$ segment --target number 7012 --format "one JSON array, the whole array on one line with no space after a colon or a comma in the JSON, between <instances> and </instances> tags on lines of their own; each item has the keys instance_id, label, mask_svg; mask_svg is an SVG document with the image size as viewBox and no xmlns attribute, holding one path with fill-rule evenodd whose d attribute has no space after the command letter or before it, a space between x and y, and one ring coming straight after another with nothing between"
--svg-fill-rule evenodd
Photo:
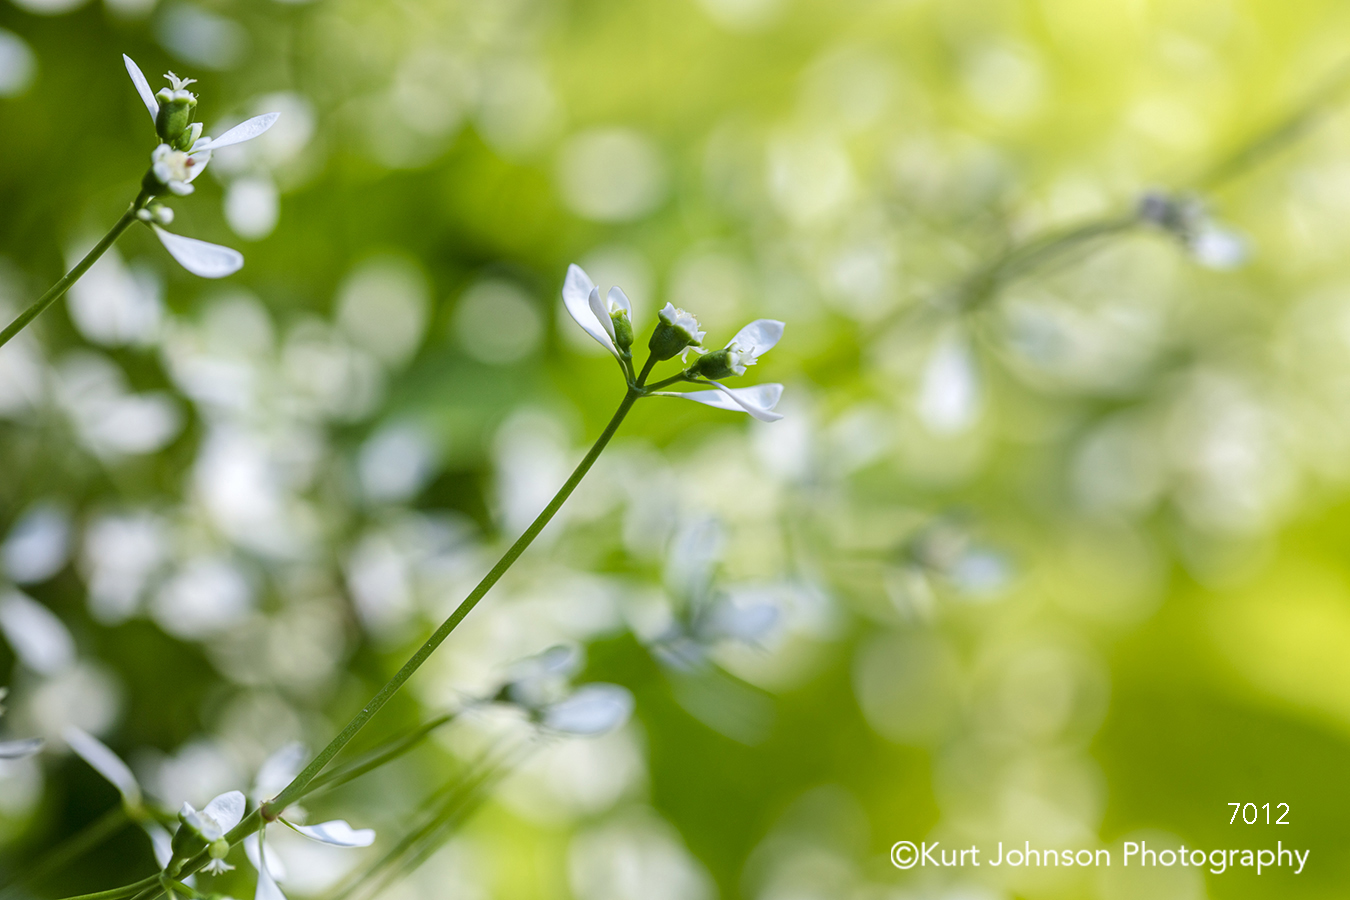
<instances>
[{"instance_id":1,"label":"number 7012","mask_svg":"<svg viewBox=\"0 0 1350 900\"><path fill-rule=\"evenodd\" d=\"M1255 824L1259 822L1261 817L1261 810L1265 810L1265 824L1272 824L1271 817L1271 803L1266 803L1261 806L1249 802L1244 804L1236 802L1231 802L1227 804L1235 809L1233 815L1230 819L1230 824L1235 824L1240 813L1242 821L1246 824ZM1282 807L1283 811L1273 823L1283 825L1291 823L1286 820L1291 808L1288 803L1278 803L1275 807L1278 812Z\"/></svg>"}]
</instances>

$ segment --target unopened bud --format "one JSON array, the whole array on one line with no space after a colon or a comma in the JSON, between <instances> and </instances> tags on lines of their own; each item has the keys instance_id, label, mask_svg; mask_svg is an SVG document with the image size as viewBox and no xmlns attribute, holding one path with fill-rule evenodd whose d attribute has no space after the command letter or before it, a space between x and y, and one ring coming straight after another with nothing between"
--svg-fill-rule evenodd
<instances>
[{"instance_id":1,"label":"unopened bud","mask_svg":"<svg viewBox=\"0 0 1350 900\"><path fill-rule=\"evenodd\" d=\"M649 348L656 360L664 360L672 358L687 348L698 345L704 336L704 332L699 330L698 323L692 315L668 303L660 312L657 325L649 342Z\"/></svg>"}]
</instances>

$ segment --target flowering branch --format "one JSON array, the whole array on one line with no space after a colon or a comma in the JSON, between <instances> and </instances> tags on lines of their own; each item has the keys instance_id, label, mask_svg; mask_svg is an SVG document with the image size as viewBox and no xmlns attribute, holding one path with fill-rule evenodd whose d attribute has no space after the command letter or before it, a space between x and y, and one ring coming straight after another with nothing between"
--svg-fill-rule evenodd
<instances>
[{"instance_id":1,"label":"flowering branch","mask_svg":"<svg viewBox=\"0 0 1350 900\"><path fill-rule=\"evenodd\" d=\"M202 136L203 123L194 121L198 97L185 89L195 82L167 73L170 86L154 93L138 66L124 54L124 65L150 116L161 143L151 152L151 165L143 177L141 191L126 212L88 254L0 333L1 347L66 292L102 256L131 225L138 220L150 227L173 258L188 271L205 278L223 278L241 269L244 257L233 249L178 235L163 228L173 222L173 209L152 201L161 196L186 196L194 191L192 181L204 171L214 150L253 139L270 129L280 114L270 113L249 119L214 139Z\"/></svg>"}]
</instances>

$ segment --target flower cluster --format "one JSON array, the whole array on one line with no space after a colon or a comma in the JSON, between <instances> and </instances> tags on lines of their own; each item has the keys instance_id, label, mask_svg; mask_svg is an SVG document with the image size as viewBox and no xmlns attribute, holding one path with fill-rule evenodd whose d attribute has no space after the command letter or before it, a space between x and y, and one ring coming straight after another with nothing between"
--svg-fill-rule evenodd
<instances>
[{"instance_id":1,"label":"flower cluster","mask_svg":"<svg viewBox=\"0 0 1350 900\"><path fill-rule=\"evenodd\" d=\"M651 355L642 379L635 377L630 353L633 340L631 302L620 288L612 287L603 301L599 289L583 269L574 264L569 267L562 291L565 306L577 324L617 359L631 385L645 396L669 396L690 400L720 409L746 412L760 421L771 422L783 417L773 410L782 395L783 385L772 383L742 388L728 388L720 380L741 375L782 338L784 322L763 318L746 325L721 350L709 351L701 347L705 334L694 315L669 303L661 309L648 345ZM684 360L691 351L699 355L681 374L651 386L643 380L653 364L679 356ZM709 385L716 390L688 392L669 392L656 389L680 381Z\"/></svg>"},{"instance_id":2,"label":"flower cluster","mask_svg":"<svg viewBox=\"0 0 1350 900\"><path fill-rule=\"evenodd\" d=\"M584 736L600 735L620 727L631 715L634 705L632 694L622 686L606 683L591 683L572 689L569 681L584 665L584 655L577 646L558 645L519 662L492 698L493 702L511 704L524 711L529 718L547 732Z\"/></svg>"},{"instance_id":3,"label":"flower cluster","mask_svg":"<svg viewBox=\"0 0 1350 900\"><path fill-rule=\"evenodd\" d=\"M136 215L151 228L171 255L188 271L205 278L220 278L235 273L243 264L243 255L232 249L171 233L162 227L173 222L173 210L151 200L165 195L186 196L194 191L193 182L209 164L213 150L251 140L266 132L278 119L279 113L270 113L250 119L228 130L217 139L202 135L203 124L194 120L198 98L185 88L195 82L191 79L181 79L171 72L165 75L171 86L154 93L137 64L124 54L125 66L151 118L161 142L151 153L151 165L142 182L144 201Z\"/></svg>"},{"instance_id":4,"label":"flower cluster","mask_svg":"<svg viewBox=\"0 0 1350 900\"><path fill-rule=\"evenodd\" d=\"M127 814L149 834L157 863L169 877L177 877L186 861L206 849L209 858L202 872L221 875L234 867L225 861L232 847L227 837L243 820L249 801L241 791L229 791L216 796L200 810L185 802L177 815L178 829L171 835L159 819L164 818L149 805L138 782L126 763L101 741L73 726L63 735L69 748L120 791ZM281 817L275 821L314 841L342 848L370 847L376 836L372 829L355 829L342 819L306 826ZM285 900L276 881L284 876L282 868L264 852L266 825L262 831L248 835L242 842L248 859L258 871L257 900ZM294 745L288 745L269 758L260 769L253 793L256 803L274 787L290 782L306 755Z\"/></svg>"}]
</instances>

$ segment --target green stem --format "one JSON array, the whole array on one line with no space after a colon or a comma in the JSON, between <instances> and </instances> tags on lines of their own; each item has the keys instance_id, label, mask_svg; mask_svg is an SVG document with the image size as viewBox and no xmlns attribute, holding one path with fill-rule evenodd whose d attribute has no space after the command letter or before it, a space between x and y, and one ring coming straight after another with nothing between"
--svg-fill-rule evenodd
<instances>
[{"instance_id":1,"label":"green stem","mask_svg":"<svg viewBox=\"0 0 1350 900\"><path fill-rule=\"evenodd\" d=\"M65 898L63 900L120 900L131 897L146 888L159 886L159 875L158 873L137 882L108 890Z\"/></svg>"},{"instance_id":2,"label":"green stem","mask_svg":"<svg viewBox=\"0 0 1350 900\"><path fill-rule=\"evenodd\" d=\"M366 705L284 790L261 807L262 818L272 822L280 816L287 806L301 797L308 786L334 757L388 701L430 656L516 561L556 514L590 469L616 432L636 400L643 396L642 386L655 361L649 358L636 384L630 386L613 417L581 462L545 508L466 598Z\"/></svg>"},{"instance_id":3,"label":"green stem","mask_svg":"<svg viewBox=\"0 0 1350 900\"><path fill-rule=\"evenodd\" d=\"M347 783L397 758L413 749L430 733L453 719L455 714L445 713L355 760L339 768L322 773L312 781L303 796L307 798L327 788L331 789Z\"/></svg>"},{"instance_id":4,"label":"green stem","mask_svg":"<svg viewBox=\"0 0 1350 900\"><path fill-rule=\"evenodd\" d=\"M10 323L0 334L0 347L6 343L66 292L113 244L136 219L137 213L151 197L147 192L142 191L128 209L107 234L66 274L35 302Z\"/></svg>"}]
</instances>

